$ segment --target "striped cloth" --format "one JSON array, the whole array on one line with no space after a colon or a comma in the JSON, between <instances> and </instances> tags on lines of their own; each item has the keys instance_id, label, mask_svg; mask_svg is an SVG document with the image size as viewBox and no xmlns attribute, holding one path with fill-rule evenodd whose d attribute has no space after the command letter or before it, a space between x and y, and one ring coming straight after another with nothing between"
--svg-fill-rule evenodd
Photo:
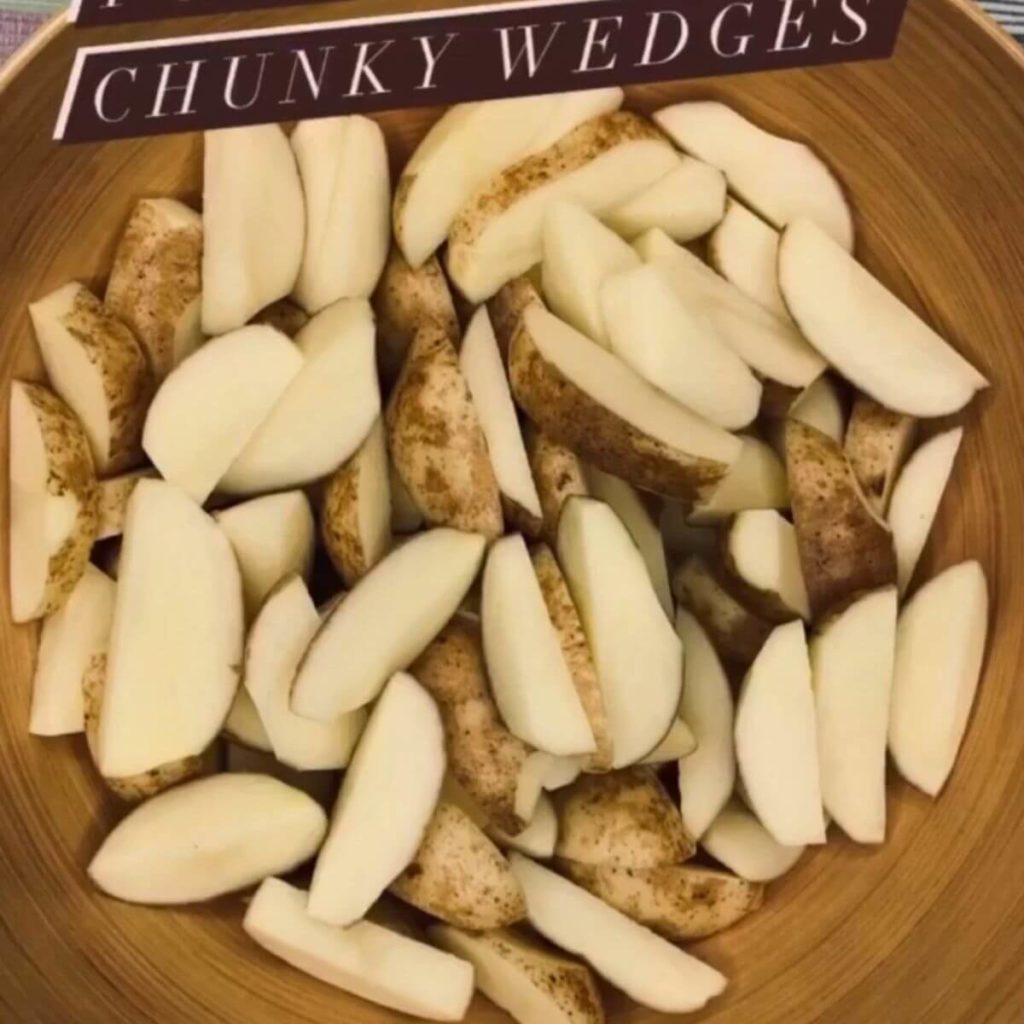
<instances>
[{"instance_id":1,"label":"striped cloth","mask_svg":"<svg viewBox=\"0 0 1024 1024\"><path fill-rule=\"evenodd\" d=\"M52 13L66 6L65 0L0 0L0 63L12 52ZM1020 40L1024 43L1024 0L977 0L981 5Z\"/></svg>"}]
</instances>

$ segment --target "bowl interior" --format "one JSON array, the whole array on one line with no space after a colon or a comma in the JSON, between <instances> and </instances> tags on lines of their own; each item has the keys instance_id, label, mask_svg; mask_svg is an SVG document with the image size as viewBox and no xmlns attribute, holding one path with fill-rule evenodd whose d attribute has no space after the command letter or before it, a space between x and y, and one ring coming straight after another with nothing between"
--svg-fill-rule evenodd
<instances>
[{"instance_id":1,"label":"bowl interior","mask_svg":"<svg viewBox=\"0 0 1024 1024\"><path fill-rule=\"evenodd\" d=\"M1024 64L1012 45L959 0L912 1L896 58L887 62L632 89L628 105L646 111L683 98L722 97L771 129L812 142L837 170L855 204L860 254L864 261L988 374L996 386L966 413L966 443L921 574L974 556L990 575L994 612L990 652L974 720L954 777L937 805L892 778L889 841L879 849L861 849L837 836L773 889L761 914L695 949L733 979L728 995L692 1020L743 1022L1010 1021L1024 1015L1024 906L1019 875L1024 845L1024 690L1016 680L1024 646L1015 611L1024 605L1022 584L1024 385L1020 340L1024 334L1024 200L1017 171L1024 146ZM0 1003L8 1020L108 1024L148 1021L291 1022L379 1022L398 1018L295 973L251 944L239 928L239 898L181 911L146 910L100 898L89 887L83 867L121 808L97 783L81 739L34 741L26 732L37 629L11 627L6 586L0 588L0 963ZM70 279L102 284L121 226L137 198L157 193L199 201L202 141L193 135L59 149L48 140L77 35L57 27L0 87L0 339L0 394L6 404L10 377L40 375L25 304ZM438 111L391 112L380 117L399 167ZM617 1023L660 1019L609 991L609 1017ZM197 20L196 30L266 24L269 14ZM477 999L469 1019L475 1023L506 1019L487 1001ZM88 41L125 39L126 30L104 30ZM274 12L273 19L311 17L294 10ZM2 414L0 444L6 450L7 413Z\"/></svg>"}]
</instances>

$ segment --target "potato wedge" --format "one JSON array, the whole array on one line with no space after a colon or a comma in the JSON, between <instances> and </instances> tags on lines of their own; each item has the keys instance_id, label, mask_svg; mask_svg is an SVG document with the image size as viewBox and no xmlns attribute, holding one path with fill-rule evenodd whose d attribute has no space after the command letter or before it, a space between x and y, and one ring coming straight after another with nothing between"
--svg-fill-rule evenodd
<instances>
[{"instance_id":1,"label":"potato wedge","mask_svg":"<svg viewBox=\"0 0 1024 1024\"><path fill-rule=\"evenodd\" d=\"M157 382L164 378L202 343L201 311L203 232L202 216L176 200L164 198L141 199L133 211L117 249L104 300L106 307L130 328L144 349Z\"/></svg>"},{"instance_id":2,"label":"potato wedge","mask_svg":"<svg viewBox=\"0 0 1024 1024\"><path fill-rule=\"evenodd\" d=\"M87 434L98 474L111 475L132 468L142 460L141 439L143 426L155 386L147 358L129 327L118 319L83 285L72 282L28 307L42 356L53 389L74 410Z\"/></svg>"},{"instance_id":3,"label":"potato wedge","mask_svg":"<svg viewBox=\"0 0 1024 1024\"><path fill-rule=\"evenodd\" d=\"M879 515L884 517L888 510L893 488L913 445L918 424L914 418L890 411L866 396L858 396L853 405L845 438L845 452L865 497Z\"/></svg>"},{"instance_id":4,"label":"potato wedge","mask_svg":"<svg viewBox=\"0 0 1024 1024\"><path fill-rule=\"evenodd\" d=\"M463 810L452 803L442 801L437 808L414 860L390 886L391 893L421 910L450 924L477 932L505 927L525 919L526 907L521 888L512 874L507 861L494 844Z\"/></svg>"},{"instance_id":5,"label":"potato wedge","mask_svg":"<svg viewBox=\"0 0 1024 1024\"><path fill-rule=\"evenodd\" d=\"M99 527L99 494L91 449L84 429L67 405L49 390L39 385L13 381L10 399L10 547L9 576L12 616L17 624L45 617L63 606L82 577Z\"/></svg>"},{"instance_id":6,"label":"potato wedge","mask_svg":"<svg viewBox=\"0 0 1024 1024\"><path fill-rule=\"evenodd\" d=\"M691 526L706 526L720 523L737 513L753 509L787 509L790 504L789 488L784 463L768 444L755 436L742 436L742 449L739 457L721 483L708 500L695 505L688 519Z\"/></svg>"},{"instance_id":7,"label":"potato wedge","mask_svg":"<svg viewBox=\"0 0 1024 1024\"><path fill-rule=\"evenodd\" d=\"M709 937L730 928L761 907L764 897L764 886L724 872L685 865L668 865L638 870L609 865L590 865L563 860L558 867L575 883L638 923L674 942L689 942Z\"/></svg>"},{"instance_id":8,"label":"potato wedge","mask_svg":"<svg viewBox=\"0 0 1024 1024\"><path fill-rule=\"evenodd\" d=\"M100 501L100 518L96 542L122 536L129 501L140 480L153 478L157 475L154 469L141 469L99 481Z\"/></svg>"},{"instance_id":9,"label":"potato wedge","mask_svg":"<svg viewBox=\"0 0 1024 1024\"><path fill-rule=\"evenodd\" d=\"M481 424L451 340L437 323L427 323L417 333L388 406L386 416L389 449L395 466L413 499L430 524L479 533L493 540L504 532L500 493Z\"/></svg>"},{"instance_id":10,"label":"potato wedge","mask_svg":"<svg viewBox=\"0 0 1024 1024\"><path fill-rule=\"evenodd\" d=\"M741 441L679 406L606 351L540 307L527 309L510 352L510 376L515 397L534 423L553 440L566 445L592 464L645 490L683 499L699 498L710 493L740 455Z\"/></svg>"},{"instance_id":11,"label":"potato wedge","mask_svg":"<svg viewBox=\"0 0 1024 1024\"><path fill-rule=\"evenodd\" d=\"M650 754L639 763L643 765L661 766L673 762L677 762L690 756L696 751L698 744L695 736L687 723L681 718L677 718L662 743Z\"/></svg>"},{"instance_id":12,"label":"potato wedge","mask_svg":"<svg viewBox=\"0 0 1024 1024\"><path fill-rule=\"evenodd\" d=\"M446 262L450 278L469 301L479 303L489 298L506 283L529 269L541 260L543 222L546 211L555 201L575 201L598 213L613 208L661 178L678 164L678 155L654 127L643 118L633 113L613 112L584 123L548 149L511 166L490 180L461 210L449 230Z\"/></svg>"},{"instance_id":13,"label":"potato wedge","mask_svg":"<svg viewBox=\"0 0 1024 1024\"><path fill-rule=\"evenodd\" d=\"M232 745L261 753L271 754L273 750L272 743L253 700L244 686L240 686L223 728L222 734Z\"/></svg>"},{"instance_id":14,"label":"potato wedge","mask_svg":"<svg viewBox=\"0 0 1024 1024\"><path fill-rule=\"evenodd\" d=\"M527 425L525 435L527 449L543 512L543 535L548 544L557 544L558 528L563 508L570 498L578 496L589 496L589 490L582 461L567 447L554 441L531 425Z\"/></svg>"},{"instance_id":15,"label":"potato wedge","mask_svg":"<svg viewBox=\"0 0 1024 1024\"><path fill-rule=\"evenodd\" d=\"M558 792L553 797L559 820L559 837L555 853L560 858L590 865L613 865L628 869L641 869L681 863L693 855L695 844L685 829L679 812L652 769L638 767L605 775L584 775L570 788Z\"/></svg>"},{"instance_id":16,"label":"potato wedge","mask_svg":"<svg viewBox=\"0 0 1024 1024\"><path fill-rule=\"evenodd\" d=\"M541 294L541 284L527 274L515 278L503 286L487 303L488 310L499 348L503 358L507 362L512 343L526 309L534 305L543 307L544 303Z\"/></svg>"},{"instance_id":17,"label":"potato wedge","mask_svg":"<svg viewBox=\"0 0 1024 1024\"><path fill-rule=\"evenodd\" d=\"M803 856L806 848L783 846L776 842L751 812L736 799L726 806L703 836L701 842L706 852L737 875L751 882L770 882L788 873Z\"/></svg>"},{"instance_id":18,"label":"potato wedge","mask_svg":"<svg viewBox=\"0 0 1024 1024\"><path fill-rule=\"evenodd\" d=\"M866 500L849 462L838 444L816 429L791 418L787 424L787 465L798 545L812 615L817 619L855 594L896 583L897 569L892 535L887 525L877 517Z\"/></svg>"},{"instance_id":19,"label":"potato wedge","mask_svg":"<svg viewBox=\"0 0 1024 1024\"><path fill-rule=\"evenodd\" d=\"M267 775L308 795L329 813L336 801L340 784L340 773L332 771L298 771L283 764L272 754L233 742L228 742L225 749L223 771L232 774L250 774Z\"/></svg>"}]
</instances>

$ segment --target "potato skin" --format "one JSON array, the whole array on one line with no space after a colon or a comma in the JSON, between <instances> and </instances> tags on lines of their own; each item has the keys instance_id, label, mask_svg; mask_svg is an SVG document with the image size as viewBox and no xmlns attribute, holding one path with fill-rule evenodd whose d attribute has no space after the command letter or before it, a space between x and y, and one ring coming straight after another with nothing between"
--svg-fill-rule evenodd
<instances>
[{"instance_id":1,"label":"potato skin","mask_svg":"<svg viewBox=\"0 0 1024 1024\"><path fill-rule=\"evenodd\" d=\"M100 519L97 542L122 535L129 501L140 480L155 477L157 471L150 469L134 471L123 475L106 479L99 483L100 495Z\"/></svg>"},{"instance_id":2,"label":"potato skin","mask_svg":"<svg viewBox=\"0 0 1024 1024\"><path fill-rule=\"evenodd\" d=\"M504 360L508 361L512 340L527 309L534 305L543 305L543 301L537 288L528 275L522 275L505 284L487 303L488 310L499 349Z\"/></svg>"},{"instance_id":3,"label":"potato skin","mask_svg":"<svg viewBox=\"0 0 1024 1024\"><path fill-rule=\"evenodd\" d=\"M427 689L440 708L445 733L449 772L491 822L510 835L517 835L528 825L515 812L518 779L532 750L508 731L502 722L490 692L486 671L479 622L467 616L457 615L409 671Z\"/></svg>"},{"instance_id":4,"label":"potato skin","mask_svg":"<svg viewBox=\"0 0 1024 1024\"><path fill-rule=\"evenodd\" d=\"M558 866L568 878L630 918L673 942L686 942L706 938L730 928L763 905L764 885L745 881L727 873L685 865L667 865L646 869L631 869L608 865L588 865L563 860Z\"/></svg>"},{"instance_id":5,"label":"potato skin","mask_svg":"<svg viewBox=\"0 0 1024 1024\"><path fill-rule=\"evenodd\" d=\"M604 775L583 775L571 786L552 795L559 818L559 837L555 852L557 857L585 864L612 865L625 868L642 869L681 863L695 854L695 843L685 830L680 812L651 768L636 767Z\"/></svg>"},{"instance_id":6,"label":"potato skin","mask_svg":"<svg viewBox=\"0 0 1024 1024\"><path fill-rule=\"evenodd\" d=\"M410 495L431 525L449 527L497 539L504 531L500 492L482 429L453 344L443 328L433 321L424 324L417 332L390 401L386 416L389 446L393 462Z\"/></svg>"},{"instance_id":7,"label":"potato skin","mask_svg":"<svg viewBox=\"0 0 1024 1024\"><path fill-rule=\"evenodd\" d=\"M834 611L855 595L894 584L897 580L897 566L891 531L872 511L861 490L849 462L838 444L822 432L799 421L788 420L786 435L787 465L798 544L812 615L816 620Z\"/></svg>"},{"instance_id":8,"label":"potato skin","mask_svg":"<svg viewBox=\"0 0 1024 1024\"><path fill-rule=\"evenodd\" d=\"M506 860L495 845L461 808L443 800L437 808L414 860L390 887L393 894L421 910L453 925L475 931L481 931L504 927L524 920L526 916L525 897Z\"/></svg>"},{"instance_id":9,"label":"potato skin","mask_svg":"<svg viewBox=\"0 0 1024 1024\"><path fill-rule=\"evenodd\" d=\"M732 554L731 543L735 518L720 535L720 557L721 571L718 575L718 583L745 609L766 622L772 624L783 624L801 617L798 613L788 607L778 594L771 591L761 590L753 586L744 579L738 570Z\"/></svg>"},{"instance_id":10,"label":"potato skin","mask_svg":"<svg viewBox=\"0 0 1024 1024\"><path fill-rule=\"evenodd\" d=\"M867 500L878 515L885 516L898 475L910 453L916 434L918 421L912 417L889 410L867 396L859 395L854 402L845 439L845 453Z\"/></svg>"},{"instance_id":11,"label":"potato skin","mask_svg":"<svg viewBox=\"0 0 1024 1024\"><path fill-rule=\"evenodd\" d=\"M571 497L590 497L582 461L569 448L555 442L528 423L525 432L525 442L543 513L543 537L549 545L557 545L558 530L562 509Z\"/></svg>"}]
</instances>

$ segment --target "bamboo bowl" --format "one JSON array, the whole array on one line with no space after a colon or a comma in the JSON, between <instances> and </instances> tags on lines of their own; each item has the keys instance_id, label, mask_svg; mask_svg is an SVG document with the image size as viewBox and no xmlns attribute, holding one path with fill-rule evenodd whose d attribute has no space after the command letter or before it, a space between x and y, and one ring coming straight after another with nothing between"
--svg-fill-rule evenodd
<instances>
[{"instance_id":1,"label":"bamboo bowl","mask_svg":"<svg viewBox=\"0 0 1024 1024\"><path fill-rule=\"evenodd\" d=\"M1007 1024L1024 1018L1024 689L1018 677L1024 658L1024 464L1024 194L1018 176L1024 144L1024 55L964 0L912 0L896 58L889 62L636 89L629 103L646 110L686 97L719 96L782 133L811 140L838 169L855 202L860 251L865 261L987 373L997 385L969 411L965 448L923 571L978 556L992 580L994 611L990 653L972 726L953 779L937 805L894 779L891 786L889 842L871 851L837 838L772 889L764 911L696 950L732 978L728 995L691 1020L749 1024L865 1024ZM0 1018L11 1024L281 1024L369 1023L399 1018L298 974L252 945L241 930L239 898L179 911L131 907L101 897L88 884L83 867L121 809L97 781L80 738L44 741L29 738L27 720L37 629L11 627L5 585L0 597ZM110 265L119 229L137 198L158 193L199 198L200 139L187 136L60 149L48 140L75 44L74 33L57 21L0 76L0 443L6 449L8 381L40 374L25 304L74 277L98 285ZM381 117L397 161L404 160L437 111L406 111ZM294 10L193 22L199 32L314 16ZM609 1021L635 1024L663 1019L608 991ZM468 1018L475 1024L507 1019L480 998ZM126 38L124 30L90 33L90 42ZM351 0L336 10L362 14L363 3Z\"/></svg>"}]
</instances>

